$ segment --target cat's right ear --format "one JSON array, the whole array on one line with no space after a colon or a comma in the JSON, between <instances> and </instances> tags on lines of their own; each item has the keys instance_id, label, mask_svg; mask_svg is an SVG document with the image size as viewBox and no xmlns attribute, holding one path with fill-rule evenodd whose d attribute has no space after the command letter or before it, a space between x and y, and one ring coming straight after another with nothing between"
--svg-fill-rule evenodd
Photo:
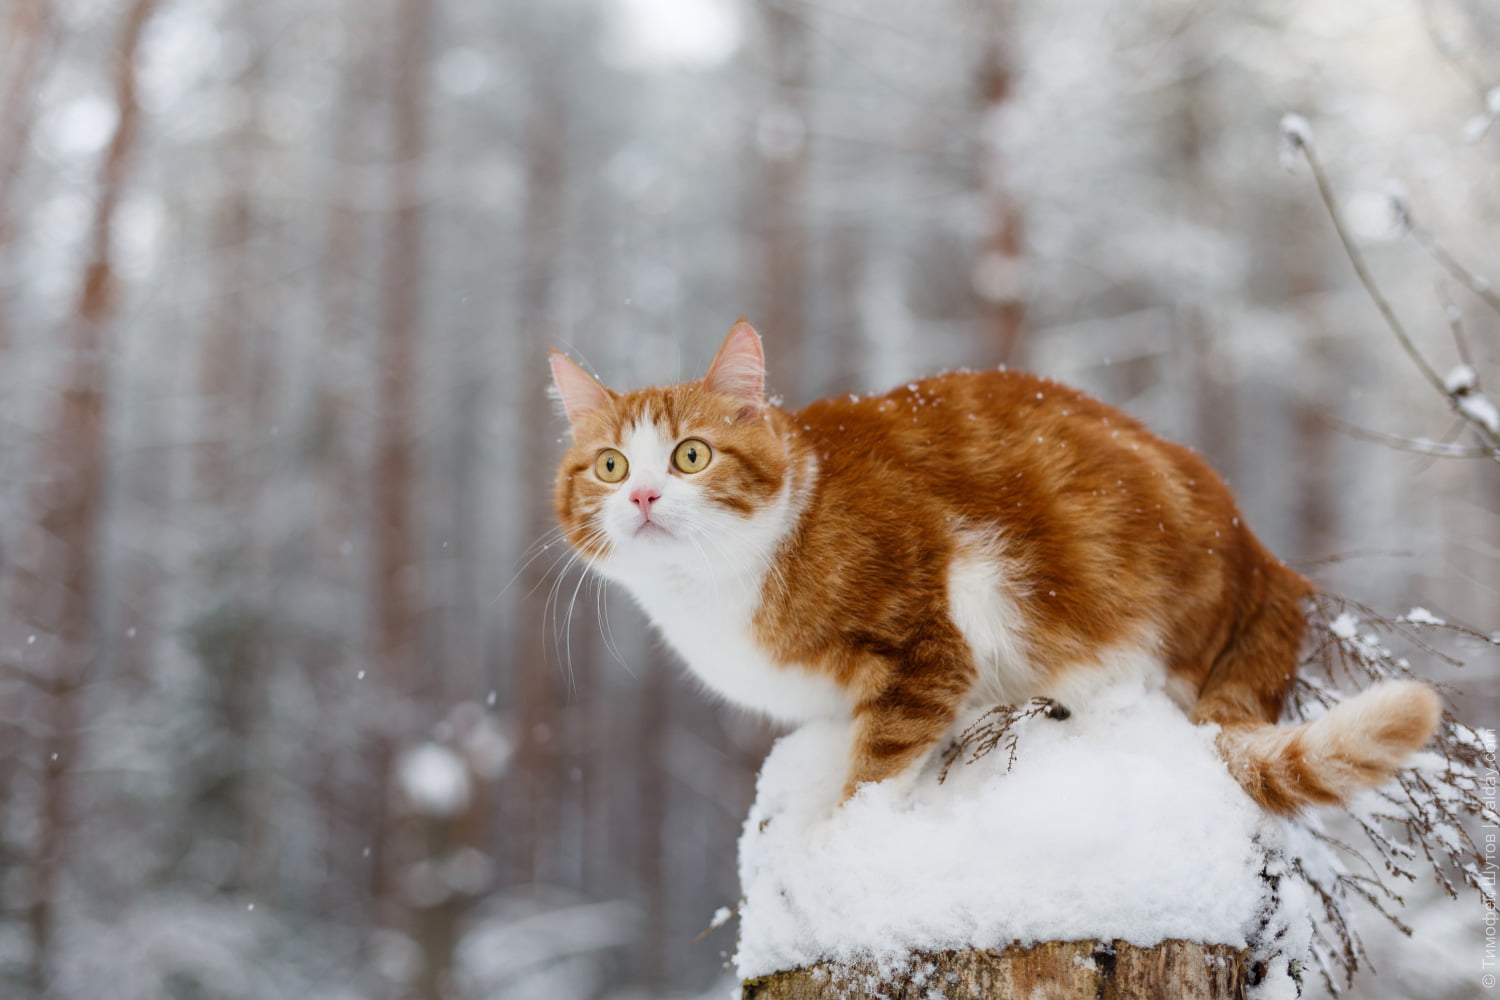
<instances>
[{"instance_id":1,"label":"cat's right ear","mask_svg":"<svg viewBox=\"0 0 1500 1000\"><path fill-rule=\"evenodd\" d=\"M578 365L561 352L554 350L550 353L549 361L553 377L553 393L562 404L570 423L575 424L583 417L592 412L610 406L612 399L611 393Z\"/></svg>"},{"instance_id":2,"label":"cat's right ear","mask_svg":"<svg viewBox=\"0 0 1500 1000\"><path fill-rule=\"evenodd\" d=\"M734 324L709 367L703 381L705 388L737 397L745 404L747 413L757 413L764 402L766 372L762 344L759 336L750 324L742 318Z\"/></svg>"}]
</instances>

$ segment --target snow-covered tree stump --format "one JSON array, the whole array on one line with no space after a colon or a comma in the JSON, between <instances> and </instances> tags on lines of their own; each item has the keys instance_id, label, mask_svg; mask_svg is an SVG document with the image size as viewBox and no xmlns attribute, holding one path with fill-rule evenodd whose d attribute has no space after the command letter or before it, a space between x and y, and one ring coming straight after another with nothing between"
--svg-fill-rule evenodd
<instances>
[{"instance_id":1,"label":"snow-covered tree stump","mask_svg":"<svg viewBox=\"0 0 1500 1000\"><path fill-rule=\"evenodd\" d=\"M1162 691L1129 681L1080 699L1061 720L1040 711L1013 713L992 740L971 740L947 769L935 758L911 788L875 784L838 808L849 737L847 723L813 723L780 739L762 769L757 795L739 846L743 898L737 963L745 1000L826 1000L871 997L970 1000L1121 998L1292 998L1310 926L1298 896L1275 875L1284 828L1259 810L1232 779L1213 747L1213 731L1192 725Z\"/></svg>"},{"instance_id":2,"label":"snow-covered tree stump","mask_svg":"<svg viewBox=\"0 0 1500 1000\"><path fill-rule=\"evenodd\" d=\"M915 953L904 971L893 972L870 960L852 963L826 962L745 982L742 1000L824 1000L878 996L894 1000L931 1000L934 996L1002 1000L1160 1000L1238 1000L1244 996L1248 977L1248 950L1225 945L1208 945L1169 939L1153 947L1143 948L1124 942L1049 942L1027 947L1014 946L1001 950L970 950Z\"/></svg>"}]
</instances>

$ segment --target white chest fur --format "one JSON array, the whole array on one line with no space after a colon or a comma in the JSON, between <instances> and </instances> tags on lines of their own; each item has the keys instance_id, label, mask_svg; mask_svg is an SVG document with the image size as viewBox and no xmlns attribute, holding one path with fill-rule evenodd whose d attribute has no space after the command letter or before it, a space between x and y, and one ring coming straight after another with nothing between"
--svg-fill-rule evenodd
<instances>
[{"instance_id":1,"label":"white chest fur","mask_svg":"<svg viewBox=\"0 0 1500 1000\"><path fill-rule=\"evenodd\" d=\"M632 580L626 585L650 619L705 687L732 703L783 722L798 722L848 714L848 697L831 678L793 665L778 665L755 638L752 619L759 602L759 587L754 580L712 580L677 578L664 573L649 581Z\"/></svg>"},{"instance_id":2,"label":"white chest fur","mask_svg":"<svg viewBox=\"0 0 1500 1000\"><path fill-rule=\"evenodd\" d=\"M698 680L712 692L733 704L787 723L847 714L850 706L843 689L829 676L796 666L778 664L755 637L754 617L760 605L762 585L779 545L795 523L803 498L789 482L775 499L748 519L716 507L697 494L690 482L659 473L661 499L656 507L672 538L636 538L632 533L640 515L620 496L613 512L615 551L595 568L626 588ZM643 469L665 469L673 444L653 427L641 427L630 434L631 463ZM797 479L810 483L815 467L809 457Z\"/></svg>"}]
</instances>

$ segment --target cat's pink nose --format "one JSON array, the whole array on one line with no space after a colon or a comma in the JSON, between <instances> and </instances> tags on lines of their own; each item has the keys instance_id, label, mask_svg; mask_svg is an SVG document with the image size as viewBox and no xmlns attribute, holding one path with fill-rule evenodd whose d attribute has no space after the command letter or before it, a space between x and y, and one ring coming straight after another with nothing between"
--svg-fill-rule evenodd
<instances>
[{"instance_id":1,"label":"cat's pink nose","mask_svg":"<svg viewBox=\"0 0 1500 1000\"><path fill-rule=\"evenodd\" d=\"M644 487L634 490L630 495L631 501L639 507L643 515L649 518L651 504L660 498L659 492L649 487Z\"/></svg>"}]
</instances>

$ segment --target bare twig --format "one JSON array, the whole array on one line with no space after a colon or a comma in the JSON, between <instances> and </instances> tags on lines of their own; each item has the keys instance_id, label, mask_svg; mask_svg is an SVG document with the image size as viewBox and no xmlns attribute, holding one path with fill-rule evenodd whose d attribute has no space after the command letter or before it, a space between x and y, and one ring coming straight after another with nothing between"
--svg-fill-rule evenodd
<instances>
[{"instance_id":1,"label":"bare twig","mask_svg":"<svg viewBox=\"0 0 1500 1000\"><path fill-rule=\"evenodd\" d=\"M1413 551L1404 549L1367 549L1335 553L1325 556L1299 560L1289 563L1294 568L1305 572L1319 567L1337 564L1356 559L1378 557L1401 558L1410 558L1417 554Z\"/></svg>"},{"instance_id":2,"label":"bare twig","mask_svg":"<svg viewBox=\"0 0 1500 1000\"><path fill-rule=\"evenodd\" d=\"M1425 27L1434 48L1441 58L1446 61L1474 92L1482 105L1490 87L1484 74L1469 60L1464 59L1458 46L1453 39L1443 31L1436 18L1432 0L1422 0L1419 4ZM1446 9L1455 9L1450 4Z\"/></svg>"},{"instance_id":3,"label":"bare twig","mask_svg":"<svg viewBox=\"0 0 1500 1000\"><path fill-rule=\"evenodd\" d=\"M1037 697L1020 706L1000 705L988 710L961 733L956 743L947 751L938 779L940 784L944 782L952 765L967 754L966 763L973 763L987 756L1003 743L1008 756L1006 771L1010 771L1014 766L1019 735L1014 728L1021 721L1043 715L1059 720L1066 719L1070 714L1068 709L1049 698Z\"/></svg>"},{"instance_id":4,"label":"bare twig","mask_svg":"<svg viewBox=\"0 0 1500 1000\"><path fill-rule=\"evenodd\" d=\"M1363 255L1350 234L1331 187L1303 120L1299 118L1296 126L1283 120L1282 135L1289 148L1301 154L1311 171L1321 199L1356 274L1372 301L1403 348L1422 374L1437 391L1446 394L1442 379L1416 347L1411 337L1369 271Z\"/></svg>"},{"instance_id":5,"label":"bare twig","mask_svg":"<svg viewBox=\"0 0 1500 1000\"><path fill-rule=\"evenodd\" d=\"M744 905L742 900L740 904L721 919L717 913L714 919L693 939L692 943L696 944L725 925L731 920L740 915Z\"/></svg>"},{"instance_id":6,"label":"bare twig","mask_svg":"<svg viewBox=\"0 0 1500 1000\"><path fill-rule=\"evenodd\" d=\"M1325 872L1316 872L1302 859L1290 859L1291 872L1310 889L1319 913L1313 941L1313 956L1331 992L1337 993L1336 972L1347 982L1367 957L1353 922L1351 904L1357 900L1371 905L1404 934L1410 931L1393 912L1402 899L1378 873L1412 883L1423 870L1451 897L1468 888L1492 904L1494 890L1482 877L1484 854L1469 831L1474 826L1500 823L1500 815L1484 795L1483 775L1493 764L1493 754L1477 731L1447 714L1434 742L1435 762L1404 770L1368 804L1348 810L1363 839L1356 845L1310 829L1313 838L1329 851ZM1460 662L1429 641L1437 633L1495 645L1496 637L1416 611L1400 617L1386 617L1359 603L1329 594L1318 594L1310 607L1308 648L1291 699L1290 714L1300 718L1326 710L1342 699L1330 685L1360 687L1383 680L1416 676L1408 661L1387 647L1381 636L1398 636L1426 655L1453 664Z\"/></svg>"},{"instance_id":7,"label":"bare twig","mask_svg":"<svg viewBox=\"0 0 1500 1000\"><path fill-rule=\"evenodd\" d=\"M1447 272L1465 286L1493 310L1500 313L1500 296L1487 279L1466 267L1453 256L1435 234L1417 221L1405 199L1392 199L1403 226L1418 245L1424 250Z\"/></svg>"},{"instance_id":8,"label":"bare twig","mask_svg":"<svg viewBox=\"0 0 1500 1000\"><path fill-rule=\"evenodd\" d=\"M1463 446L1425 439L1408 437L1364 428L1330 417L1324 417L1325 422L1336 430L1357 438L1387 445L1402 450L1437 458L1453 458L1468 459L1492 457L1492 450L1483 446Z\"/></svg>"},{"instance_id":9,"label":"bare twig","mask_svg":"<svg viewBox=\"0 0 1500 1000\"><path fill-rule=\"evenodd\" d=\"M1420 373L1483 442L1477 454L1446 455L1442 449L1433 450L1409 447L1414 443L1407 439L1385 440L1389 444L1443 457L1488 457L1500 463L1500 418L1493 404L1479 392L1477 376L1468 366L1445 380L1422 354L1371 273L1363 255L1349 231L1311 138L1310 126L1298 115L1284 116L1281 128L1284 154L1300 154L1311 170L1319 195L1359 281L1399 343ZM1405 226L1442 266L1500 311L1500 297L1495 297L1486 280L1474 274L1452 257L1432 235L1414 224L1406 201L1398 197L1391 199Z\"/></svg>"},{"instance_id":10,"label":"bare twig","mask_svg":"<svg viewBox=\"0 0 1500 1000\"><path fill-rule=\"evenodd\" d=\"M1435 282L1435 291L1448 323L1460 361L1470 368L1474 368L1474 361L1463 324L1463 313L1442 282Z\"/></svg>"}]
</instances>

